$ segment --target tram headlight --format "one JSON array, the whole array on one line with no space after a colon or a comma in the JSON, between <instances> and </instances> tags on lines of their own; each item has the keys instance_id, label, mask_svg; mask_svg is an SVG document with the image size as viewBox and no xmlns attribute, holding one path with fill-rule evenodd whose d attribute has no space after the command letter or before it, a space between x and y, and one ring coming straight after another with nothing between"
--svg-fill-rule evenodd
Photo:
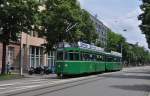
<instances>
[{"instance_id":1,"label":"tram headlight","mask_svg":"<svg viewBox=\"0 0 150 96\"><path fill-rule=\"evenodd\" d=\"M68 64L65 64L65 67L68 67Z\"/></svg>"}]
</instances>

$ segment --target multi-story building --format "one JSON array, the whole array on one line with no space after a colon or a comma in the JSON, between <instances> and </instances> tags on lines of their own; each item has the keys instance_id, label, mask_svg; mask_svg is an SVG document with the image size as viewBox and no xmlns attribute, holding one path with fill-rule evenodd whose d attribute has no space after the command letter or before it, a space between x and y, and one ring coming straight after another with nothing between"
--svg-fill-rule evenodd
<instances>
[{"instance_id":1,"label":"multi-story building","mask_svg":"<svg viewBox=\"0 0 150 96\"><path fill-rule=\"evenodd\" d=\"M22 33L22 38L21 42L22 50L22 57L21 55L23 62L22 61L23 65L23 70L26 71L29 69L27 68L33 67L35 68L41 66L47 66L52 67L54 66L55 52L50 52L46 54L45 55L44 48L43 46L42 48L42 44L46 43L46 40L43 38L37 37L39 36L35 34L37 33L32 32L30 35L25 33Z\"/></svg>"},{"instance_id":2,"label":"multi-story building","mask_svg":"<svg viewBox=\"0 0 150 96\"><path fill-rule=\"evenodd\" d=\"M42 44L46 43L46 40L43 38L38 37L37 33L32 31L30 35L25 33L22 33L21 36L21 40L18 41L20 42L9 42L11 43L7 46L6 55L6 70L8 64L13 68L15 72L19 72L22 65L22 68L25 73L26 72L28 71L28 68L33 67L35 68L41 66L47 66L51 68L54 66L55 52L50 52L46 54L44 52L44 46L43 48ZM3 47L1 42L0 45L0 71L1 73L2 63L2 57Z\"/></svg>"},{"instance_id":3,"label":"multi-story building","mask_svg":"<svg viewBox=\"0 0 150 96\"><path fill-rule=\"evenodd\" d=\"M109 28L102 23L97 17L98 16L92 16L91 14L90 18L91 16L91 19L94 23L96 27L96 31L99 35L99 39L97 41L98 45L101 47L105 48L107 45L107 36L109 29Z\"/></svg>"},{"instance_id":4,"label":"multi-story building","mask_svg":"<svg viewBox=\"0 0 150 96\"><path fill-rule=\"evenodd\" d=\"M6 55L5 53L6 57L6 62L5 60L6 64L6 68L8 65L13 67L14 71L19 71L19 68L20 64L19 66L20 62L20 42L10 42L10 44L6 46ZM3 46L1 42L0 43L0 71L1 73L2 63L3 50Z\"/></svg>"}]
</instances>

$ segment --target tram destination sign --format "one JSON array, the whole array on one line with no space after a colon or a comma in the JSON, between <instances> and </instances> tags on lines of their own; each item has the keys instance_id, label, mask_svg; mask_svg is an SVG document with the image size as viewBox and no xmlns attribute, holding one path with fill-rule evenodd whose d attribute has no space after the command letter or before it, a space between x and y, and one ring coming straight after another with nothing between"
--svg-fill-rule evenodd
<instances>
[{"instance_id":1,"label":"tram destination sign","mask_svg":"<svg viewBox=\"0 0 150 96\"><path fill-rule=\"evenodd\" d=\"M70 44L66 42L61 42L57 45L59 49L60 48L74 47L78 47L84 49L92 50L95 51L104 52L104 48L98 47L94 45L81 42L79 42L76 44ZM75 46L76 45L78 46Z\"/></svg>"},{"instance_id":2,"label":"tram destination sign","mask_svg":"<svg viewBox=\"0 0 150 96\"><path fill-rule=\"evenodd\" d=\"M81 42L78 42L78 47L81 48L91 50L104 52L104 48L99 47L92 45Z\"/></svg>"}]
</instances>

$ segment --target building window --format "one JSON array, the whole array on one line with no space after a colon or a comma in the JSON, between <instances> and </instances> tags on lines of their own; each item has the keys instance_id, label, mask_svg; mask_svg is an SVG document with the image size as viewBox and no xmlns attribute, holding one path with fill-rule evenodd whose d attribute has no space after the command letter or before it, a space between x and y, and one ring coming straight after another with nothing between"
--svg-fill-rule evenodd
<instances>
[{"instance_id":1,"label":"building window","mask_svg":"<svg viewBox=\"0 0 150 96\"><path fill-rule=\"evenodd\" d=\"M40 47L38 47L30 46L30 53L29 51L30 59L30 67L34 67L35 68L41 66L43 62L43 49Z\"/></svg>"},{"instance_id":2,"label":"building window","mask_svg":"<svg viewBox=\"0 0 150 96\"><path fill-rule=\"evenodd\" d=\"M54 67L55 59L55 52L54 51L50 51L48 54L47 62L47 66L51 68Z\"/></svg>"}]
</instances>

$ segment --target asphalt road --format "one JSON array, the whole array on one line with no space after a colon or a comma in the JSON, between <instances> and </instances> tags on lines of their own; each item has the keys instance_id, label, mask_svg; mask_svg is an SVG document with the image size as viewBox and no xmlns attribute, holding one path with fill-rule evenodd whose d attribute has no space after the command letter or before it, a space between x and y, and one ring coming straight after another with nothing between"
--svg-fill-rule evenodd
<instances>
[{"instance_id":1,"label":"asphalt road","mask_svg":"<svg viewBox=\"0 0 150 96\"><path fill-rule=\"evenodd\" d=\"M147 66L145 67L127 68L122 71L95 75L83 77L64 79L63 80L54 78L42 78L40 77L27 79L6 81L1 81L0 84L0 96L150 96L149 91L150 93L150 67Z\"/></svg>"}]
</instances>

